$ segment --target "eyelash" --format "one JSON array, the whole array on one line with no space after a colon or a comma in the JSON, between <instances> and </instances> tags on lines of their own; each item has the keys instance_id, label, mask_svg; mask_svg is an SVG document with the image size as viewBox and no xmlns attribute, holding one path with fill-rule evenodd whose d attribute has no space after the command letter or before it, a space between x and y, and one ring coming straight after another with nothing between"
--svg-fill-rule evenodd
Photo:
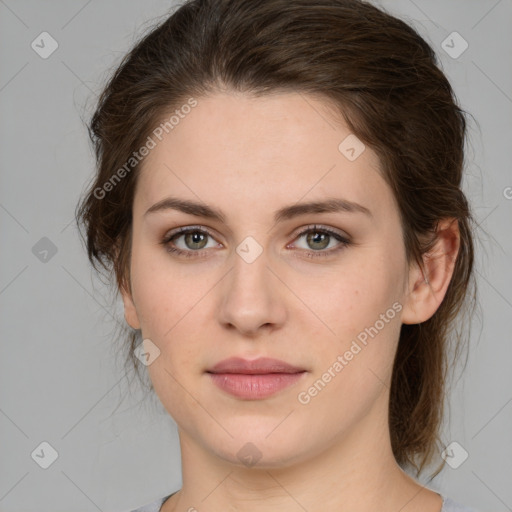
<instances>
[{"instance_id":1,"label":"eyelash","mask_svg":"<svg viewBox=\"0 0 512 512\"><path fill-rule=\"evenodd\" d=\"M169 253L188 258L197 258L206 257L205 249L197 250L184 250L171 246L170 242L183 235L189 233L202 233L214 238L213 234L206 229L199 226L188 226L190 227L179 228L164 237L160 243L164 246ZM339 233L326 227L315 225L310 225L296 235L294 240L311 232L326 234L336 239L340 244L333 249L313 251L302 250L308 258L328 257L342 250L352 243Z\"/></svg>"}]
</instances>

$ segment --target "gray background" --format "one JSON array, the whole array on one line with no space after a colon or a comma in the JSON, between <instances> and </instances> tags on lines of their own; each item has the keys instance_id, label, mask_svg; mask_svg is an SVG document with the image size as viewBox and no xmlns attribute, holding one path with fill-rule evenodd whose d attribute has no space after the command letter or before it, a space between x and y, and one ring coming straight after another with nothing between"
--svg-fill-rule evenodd
<instances>
[{"instance_id":1,"label":"gray background","mask_svg":"<svg viewBox=\"0 0 512 512\"><path fill-rule=\"evenodd\" d=\"M136 385L130 386L124 375L120 346L113 342L117 320L123 322L119 299L112 310L108 308L109 294L90 269L73 222L75 204L94 170L92 154L81 118L90 117L95 97L112 67L153 19L164 15L173 4L162 0L56 1L0 0L0 151L1 173L0 204L1 247L0 256L0 302L2 355L0 362L0 511L127 511L181 487L179 448L175 424L157 401L145 398ZM482 511L512 511L512 342L512 240L510 227L512 216L511 134L512 92L511 40L512 0L382 1L378 4L411 22L435 48L464 108L472 113L477 122L470 119L465 187L480 225L477 270L482 314L475 315L466 370L448 397L450 407L442 442L457 441L470 455L458 469L447 468L429 486ZM42 31L49 32L60 46L48 59L42 59L30 46ZM451 32L458 31L470 46L459 58L450 58L441 45ZM58 451L58 459L44 471L30 455L45 440ZM42 237L50 239L58 251L35 257Z\"/></svg>"}]
</instances>

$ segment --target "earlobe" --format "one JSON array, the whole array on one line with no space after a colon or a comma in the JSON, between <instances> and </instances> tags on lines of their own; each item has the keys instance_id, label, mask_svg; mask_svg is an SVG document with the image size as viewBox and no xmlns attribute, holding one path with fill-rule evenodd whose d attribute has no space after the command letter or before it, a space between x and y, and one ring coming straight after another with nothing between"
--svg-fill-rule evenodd
<instances>
[{"instance_id":1,"label":"earlobe","mask_svg":"<svg viewBox=\"0 0 512 512\"><path fill-rule=\"evenodd\" d=\"M445 295L452 277L460 244L460 235L457 219L443 219L438 225L436 232L436 242L430 251L423 256L423 270L417 264L411 267L409 277L409 288L402 315L402 324L417 324L425 321L432 317L439 307Z\"/></svg>"},{"instance_id":2,"label":"earlobe","mask_svg":"<svg viewBox=\"0 0 512 512\"><path fill-rule=\"evenodd\" d=\"M124 313L125 319L129 326L136 330L141 328L136 309L132 296L131 292L127 290L126 286L123 285L120 290L122 296L124 307Z\"/></svg>"},{"instance_id":3,"label":"earlobe","mask_svg":"<svg viewBox=\"0 0 512 512\"><path fill-rule=\"evenodd\" d=\"M129 326L135 329L141 329L140 324L136 310L135 304L132 296L131 285L128 278L123 274L118 282L119 291L122 297L124 308L124 313L125 319ZM120 240L118 239L114 244L113 249L114 260L117 261L121 253Z\"/></svg>"}]
</instances>

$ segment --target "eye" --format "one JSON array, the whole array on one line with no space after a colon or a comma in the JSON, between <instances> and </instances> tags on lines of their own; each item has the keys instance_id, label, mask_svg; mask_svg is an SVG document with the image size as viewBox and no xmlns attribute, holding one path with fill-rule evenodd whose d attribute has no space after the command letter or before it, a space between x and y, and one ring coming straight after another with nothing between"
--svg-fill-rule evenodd
<instances>
[{"instance_id":1,"label":"eye","mask_svg":"<svg viewBox=\"0 0 512 512\"><path fill-rule=\"evenodd\" d=\"M207 253L206 249L217 247L221 244L213 243L208 248L208 237L215 239L209 231L203 227L197 226L188 226L179 228L167 234L161 242L169 253L188 258L197 258L206 257ZM331 256L346 247L351 243L347 237L338 232L326 227L316 225L312 225L304 229L295 236L295 240L305 237L306 244L310 247L299 251L304 252L306 257L310 258ZM334 240L338 242L334 247L328 248ZM181 243L178 241L182 239Z\"/></svg>"},{"instance_id":2,"label":"eye","mask_svg":"<svg viewBox=\"0 0 512 512\"><path fill-rule=\"evenodd\" d=\"M350 243L347 237L338 232L326 227L316 225L312 225L298 233L295 239L299 239L305 237L305 241L308 247L305 250L307 257L313 258L330 256L347 247ZM330 246L332 241L336 241L339 243L327 250L323 250ZM308 250L312 248L314 250Z\"/></svg>"},{"instance_id":3,"label":"eye","mask_svg":"<svg viewBox=\"0 0 512 512\"><path fill-rule=\"evenodd\" d=\"M167 251L184 257L203 257L207 255L202 250L207 248L207 237L213 238L213 236L210 232L199 226L190 226L188 227L179 228L170 233L162 240L161 244L165 246ZM177 247L176 241L180 239L182 237L185 248ZM219 244L212 244L214 246Z\"/></svg>"}]
</instances>

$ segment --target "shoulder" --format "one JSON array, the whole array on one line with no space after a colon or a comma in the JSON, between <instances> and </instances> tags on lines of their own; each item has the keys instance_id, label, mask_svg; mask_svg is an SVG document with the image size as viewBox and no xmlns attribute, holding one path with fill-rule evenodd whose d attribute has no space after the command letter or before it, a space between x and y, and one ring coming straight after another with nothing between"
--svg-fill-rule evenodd
<instances>
[{"instance_id":1,"label":"shoulder","mask_svg":"<svg viewBox=\"0 0 512 512\"><path fill-rule=\"evenodd\" d=\"M136 509L131 511L132 512L160 512L160 510L163 504L168 498L174 494L174 493L158 499L148 504L142 506Z\"/></svg>"},{"instance_id":2,"label":"shoulder","mask_svg":"<svg viewBox=\"0 0 512 512\"><path fill-rule=\"evenodd\" d=\"M456 502L448 497L443 497L443 506L440 512L478 512L474 509L466 506Z\"/></svg>"}]
</instances>

